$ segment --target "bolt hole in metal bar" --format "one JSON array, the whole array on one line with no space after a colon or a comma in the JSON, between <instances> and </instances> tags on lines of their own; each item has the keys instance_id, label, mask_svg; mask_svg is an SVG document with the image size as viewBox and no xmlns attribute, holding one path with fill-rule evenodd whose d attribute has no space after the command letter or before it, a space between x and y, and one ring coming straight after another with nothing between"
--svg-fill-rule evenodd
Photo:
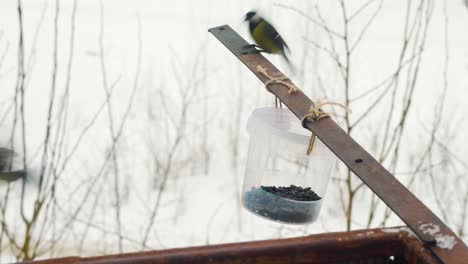
<instances>
[{"instance_id":1,"label":"bolt hole in metal bar","mask_svg":"<svg viewBox=\"0 0 468 264\"><path fill-rule=\"evenodd\" d=\"M313 132L327 147L339 157L341 161L371 189L387 206L391 208L426 245L443 263L468 263L468 250L463 241L417 198L388 171L353 139L330 118L306 124L306 128ZM284 75L262 55L257 53L251 54L243 54L243 49L248 43L228 25L222 25L208 30L265 84L268 79L257 71L257 66L263 67L273 76L279 76ZM280 84L270 84L268 91L276 96L301 120L309 114L310 107L316 105L300 90L289 94L287 88ZM435 236L422 227L435 226L440 230L437 234L438 237L448 237L455 242L451 250L437 245Z\"/></svg>"}]
</instances>

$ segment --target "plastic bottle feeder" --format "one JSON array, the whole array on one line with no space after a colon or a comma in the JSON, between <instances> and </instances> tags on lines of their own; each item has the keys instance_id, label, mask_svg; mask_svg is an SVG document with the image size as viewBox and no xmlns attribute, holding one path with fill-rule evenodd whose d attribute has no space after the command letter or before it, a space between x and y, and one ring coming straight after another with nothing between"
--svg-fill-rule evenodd
<instances>
[{"instance_id":1,"label":"plastic bottle feeder","mask_svg":"<svg viewBox=\"0 0 468 264\"><path fill-rule=\"evenodd\" d=\"M306 154L311 133L302 127L300 122L288 109L272 108L261 108L255 110L249 118L247 128L250 135L249 149L242 194L242 201L243 207L252 213L267 219L284 223L299 224L312 222L317 219L327 187L330 175L336 162L336 156L317 138L310 156Z\"/></svg>"}]
</instances>

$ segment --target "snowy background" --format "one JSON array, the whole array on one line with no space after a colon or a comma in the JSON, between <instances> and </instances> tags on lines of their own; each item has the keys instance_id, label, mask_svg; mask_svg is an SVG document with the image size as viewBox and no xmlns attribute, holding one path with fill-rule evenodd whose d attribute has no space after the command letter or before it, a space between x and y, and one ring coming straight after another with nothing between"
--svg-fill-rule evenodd
<instances>
[{"instance_id":1,"label":"snowy background","mask_svg":"<svg viewBox=\"0 0 468 264\"><path fill-rule=\"evenodd\" d=\"M253 8L273 23L290 47L292 60L299 70L293 75L278 56L266 55L312 98L333 100L348 105L352 113L331 110L335 120L466 241L468 200L466 147L468 123L465 117L468 82L468 9L463 0L429 1L344 1L269 1L174 1L1 0L0 8L0 146L14 148L19 154L17 167L26 167L30 176L26 182L0 183L1 262L72 255L83 256L297 236L317 233L403 224L339 163L331 178L319 221L303 226L282 225L253 216L239 207L248 143L246 120L255 108L274 105L274 101L257 79L206 30L211 27L228 24L251 42L242 16ZM18 3L23 13L19 20Z\"/></svg>"}]
</instances>

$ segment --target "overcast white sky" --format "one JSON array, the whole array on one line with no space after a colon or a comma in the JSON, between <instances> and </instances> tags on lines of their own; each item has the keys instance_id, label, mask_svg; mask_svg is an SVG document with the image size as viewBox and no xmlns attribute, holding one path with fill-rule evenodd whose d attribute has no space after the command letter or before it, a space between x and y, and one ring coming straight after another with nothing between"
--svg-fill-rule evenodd
<instances>
[{"instance_id":1,"label":"overcast white sky","mask_svg":"<svg viewBox=\"0 0 468 264\"><path fill-rule=\"evenodd\" d=\"M242 232L228 230L235 215L232 189L233 177L242 178L242 170L225 172L230 176L221 177L228 163L229 153L222 149L226 141L223 137L228 127L222 116L230 111L229 89L240 86L253 93L246 101L241 128L252 109L272 103L259 82L216 40L206 31L211 27L228 24L248 39L247 25L242 22L245 12L256 9L273 23L291 48L293 62L298 63L312 47L304 43L303 38L306 34L306 21L294 12L274 5L280 3L306 10L314 10L310 0L294 1L267 1L173 0L169 1L139 0L130 1L118 0L78 0L75 53L72 77L72 104L70 129L76 131L86 124L104 98L99 61L99 37L101 1L104 15L104 55L108 69L110 81L119 80L115 96L116 113L122 113L125 108L117 106L127 100L134 79L138 42L138 20L141 20L142 48L142 66L139 90L131 117L132 122L128 134L128 142L139 142L131 147L135 166L144 166L134 157L146 147L139 133L145 129L140 118L145 114L149 86L164 84L170 87L177 83L171 62L175 61L180 75L189 75L199 54L206 57L207 67L212 74L205 86L210 102L209 114L217 121L210 123L212 136L209 140L218 159L209 177L187 177L181 187L191 190L190 198L186 200L181 219L171 222L172 209L164 213L160 225L160 244L155 242L155 247L183 246L206 243L206 233L213 237L210 243L257 239L285 235L272 232L279 226L245 215L247 226ZM54 1L24 0L26 56L33 59L33 71L27 73L30 79L27 100L32 107L27 108L27 121L30 126L28 140L32 149L40 145L46 112L45 108L50 89L50 75L52 64ZM354 68L351 93L356 95L387 77L394 69L401 43L405 1L385 1L382 10L353 58ZM468 123L463 117L467 115L466 100L468 93L468 10L461 0L448 0L449 36L449 62L447 106L443 120L455 119L460 133L449 146L462 157L466 157L466 146ZM410 127L416 132L408 136L416 146L421 135L427 136L421 127L434 116L432 109L440 93L443 82L444 30L443 1L436 1L415 99L416 106ZM16 0L1 0L0 5L0 55L8 48L4 62L0 69L0 102L9 102L16 79L16 47L18 35ZM80 162L91 171L97 167L92 161L106 150L108 133L103 116L103 127L94 131L80 152ZM59 35L59 83L63 84L69 41L71 0L60 0L61 9ZM314 64L310 60L308 72L322 74L332 100L339 101L344 97L330 64ZM304 229L296 228L289 235L342 229L342 221L322 219L318 223ZM340 32L342 25L336 10L336 2L319 1L327 22ZM308 78L303 88L313 98L324 98ZM326 36L319 30L311 27L309 36L319 42L326 42ZM359 141L370 146L370 135L364 130L354 135ZM241 150L245 156L248 137L246 131L241 130ZM8 126L0 126L0 143L5 142L9 133ZM331 206L324 209L324 215L334 215L337 211L332 207L337 201L327 201ZM207 185L216 190L215 199L208 197L203 189ZM346 1L351 11L366 1ZM288 72L278 57L266 56ZM126 220L128 230L139 230L139 226L132 226L130 217ZM353 114L359 115L363 105L353 105ZM31 48L37 27L39 28L36 48ZM140 182L136 182L135 189L148 188ZM133 196L131 202L140 203L139 198ZM129 212L143 210L129 207ZM1 114L6 109L4 103L0 108ZM194 114L194 119L200 119L199 112ZM364 20L357 20L352 23L363 24ZM378 117L373 122L378 125L380 121ZM167 95L177 96L166 90Z\"/></svg>"}]
</instances>

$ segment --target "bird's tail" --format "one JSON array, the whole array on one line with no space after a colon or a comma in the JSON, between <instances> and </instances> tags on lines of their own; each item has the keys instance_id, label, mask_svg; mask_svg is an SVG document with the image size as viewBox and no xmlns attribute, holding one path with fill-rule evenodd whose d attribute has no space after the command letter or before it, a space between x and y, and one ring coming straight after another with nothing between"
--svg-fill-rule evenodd
<instances>
[{"instance_id":1,"label":"bird's tail","mask_svg":"<svg viewBox=\"0 0 468 264\"><path fill-rule=\"evenodd\" d=\"M287 63L293 75L296 73L296 69L295 67L289 59L284 51L282 52L281 53L281 54L284 59Z\"/></svg>"}]
</instances>

